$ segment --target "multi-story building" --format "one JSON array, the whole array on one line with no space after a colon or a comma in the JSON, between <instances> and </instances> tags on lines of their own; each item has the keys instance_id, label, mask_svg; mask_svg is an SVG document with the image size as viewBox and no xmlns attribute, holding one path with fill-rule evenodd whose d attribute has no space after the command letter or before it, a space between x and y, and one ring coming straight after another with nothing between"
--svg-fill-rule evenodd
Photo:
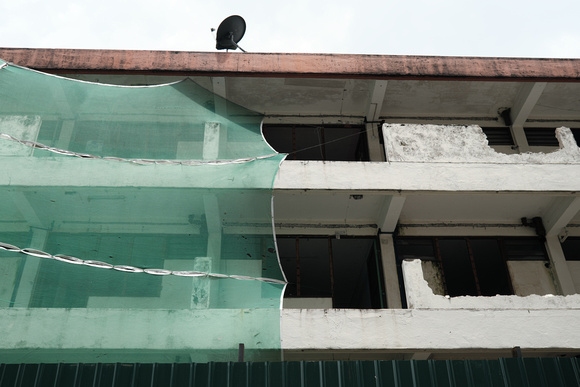
<instances>
[{"instance_id":1,"label":"multi-story building","mask_svg":"<svg viewBox=\"0 0 580 387\"><path fill-rule=\"evenodd\" d=\"M248 360L252 361L369 360L471 360L507 358L573 358L558 361L558 375L572 375L579 384L580 329L580 65L580 59L540 59L83 50L0 49L0 132L2 211L0 222L1 293L0 363L169 363ZM260 128L273 151L259 141ZM273 219L270 213L270 191L273 195Z\"/></svg>"}]
</instances>

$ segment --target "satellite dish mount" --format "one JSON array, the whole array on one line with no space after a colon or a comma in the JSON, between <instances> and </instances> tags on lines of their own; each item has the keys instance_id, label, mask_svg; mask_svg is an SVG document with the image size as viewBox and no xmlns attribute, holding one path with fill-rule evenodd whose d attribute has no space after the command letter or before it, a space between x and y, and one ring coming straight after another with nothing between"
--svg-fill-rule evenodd
<instances>
[{"instance_id":1,"label":"satellite dish mount","mask_svg":"<svg viewBox=\"0 0 580 387\"><path fill-rule=\"evenodd\" d=\"M218 28L216 38L216 49L221 50L225 49L228 50L234 50L239 48L242 52L246 53L237 43L243 38L246 28L246 24L243 18L234 14L222 21Z\"/></svg>"}]
</instances>

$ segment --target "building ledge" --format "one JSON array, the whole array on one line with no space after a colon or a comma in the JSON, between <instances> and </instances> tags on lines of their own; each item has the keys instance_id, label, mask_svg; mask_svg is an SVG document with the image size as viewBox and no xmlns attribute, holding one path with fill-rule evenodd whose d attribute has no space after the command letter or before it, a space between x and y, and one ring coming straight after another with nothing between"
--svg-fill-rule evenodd
<instances>
[{"instance_id":1,"label":"building ledge","mask_svg":"<svg viewBox=\"0 0 580 387\"><path fill-rule=\"evenodd\" d=\"M53 73L111 73L195 75L282 77L353 78L382 79L480 80L490 80L580 82L580 59L487 58L481 57L404 56L384 55L312 54L252 53L161 51L19 48L0 48L0 59L22 66Z\"/></svg>"},{"instance_id":2,"label":"building ledge","mask_svg":"<svg viewBox=\"0 0 580 387\"><path fill-rule=\"evenodd\" d=\"M530 350L580 348L580 335L577 328L577 322L580 317L580 309L528 310L515 310L435 309L427 310L405 309L367 310L343 309L283 309L281 313L281 327L282 349L287 350L362 350L425 351L486 349L510 349L516 346Z\"/></svg>"}]
</instances>

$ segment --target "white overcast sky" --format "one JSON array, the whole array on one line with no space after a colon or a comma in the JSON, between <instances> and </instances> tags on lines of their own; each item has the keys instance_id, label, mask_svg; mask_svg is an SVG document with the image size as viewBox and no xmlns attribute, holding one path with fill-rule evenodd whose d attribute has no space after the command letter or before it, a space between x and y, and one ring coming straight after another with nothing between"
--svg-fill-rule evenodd
<instances>
[{"instance_id":1,"label":"white overcast sky","mask_svg":"<svg viewBox=\"0 0 580 387\"><path fill-rule=\"evenodd\" d=\"M229 15L241 15L247 22L246 34L239 45L249 52L290 52L458 56L580 58L580 0L397 0L366 1L362 0L293 0L284 2L255 0L224 1L174 0L102 0L96 1L74 0L0 0L0 47L122 49L215 51L215 42L210 28L217 28L220 22Z\"/></svg>"}]
</instances>

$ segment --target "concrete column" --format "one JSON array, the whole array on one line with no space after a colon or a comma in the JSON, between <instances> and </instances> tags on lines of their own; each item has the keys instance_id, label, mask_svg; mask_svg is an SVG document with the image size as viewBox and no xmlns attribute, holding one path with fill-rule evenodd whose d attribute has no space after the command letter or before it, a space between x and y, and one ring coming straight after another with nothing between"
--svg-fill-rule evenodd
<instances>
[{"instance_id":1,"label":"concrete column","mask_svg":"<svg viewBox=\"0 0 580 387\"><path fill-rule=\"evenodd\" d=\"M381 135L379 131L376 123L367 123L365 125L368 145L369 159L371 161L379 162L380 161L385 161L384 152L384 145L380 143L381 139L380 140Z\"/></svg>"},{"instance_id":2,"label":"concrete column","mask_svg":"<svg viewBox=\"0 0 580 387\"><path fill-rule=\"evenodd\" d=\"M389 309L398 309L402 308L400 293L399 282L397 270L396 259L392 234L380 234L379 237L381 249L381 258L383 270L383 274L387 298L387 305Z\"/></svg>"},{"instance_id":3,"label":"concrete column","mask_svg":"<svg viewBox=\"0 0 580 387\"><path fill-rule=\"evenodd\" d=\"M569 295L576 294L575 286L571 276L569 270L559 239L555 234L551 236L547 236L545 245L549 256L552 268L556 278L557 286L562 295Z\"/></svg>"},{"instance_id":4,"label":"concrete column","mask_svg":"<svg viewBox=\"0 0 580 387\"><path fill-rule=\"evenodd\" d=\"M28 307L32 297L32 293L40 265L40 258L29 256L25 256L24 267L17 286L14 290L15 296L13 296L14 302L13 307ZM31 242L29 247L32 248L43 251L45 247L48 236L48 230L33 228Z\"/></svg>"},{"instance_id":5,"label":"concrete column","mask_svg":"<svg viewBox=\"0 0 580 387\"><path fill-rule=\"evenodd\" d=\"M203 196L204 202L204 207L208 232L207 257L209 268L214 272L219 272L221 269L221 254L222 232L222 227L218 200L216 196L211 194ZM210 280L210 285L207 291L209 293L207 296L209 301L206 303L209 305L219 302L218 297L219 297L218 282Z\"/></svg>"},{"instance_id":6,"label":"concrete column","mask_svg":"<svg viewBox=\"0 0 580 387\"><path fill-rule=\"evenodd\" d=\"M518 153L525 153L531 151L527 141L524 130L523 125L512 125L510 128Z\"/></svg>"},{"instance_id":7,"label":"concrete column","mask_svg":"<svg viewBox=\"0 0 580 387\"><path fill-rule=\"evenodd\" d=\"M75 120L66 120L62 122L59 138L57 142L56 147L62 149L69 150L70 141L71 141L74 128L75 124Z\"/></svg>"},{"instance_id":8,"label":"concrete column","mask_svg":"<svg viewBox=\"0 0 580 387\"><path fill-rule=\"evenodd\" d=\"M204 135L203 152L203 160L214 160L218 159L219 154L220 136L220 123L216 122L206 122L205 125Z\"/></svg>"}]
</instances>

